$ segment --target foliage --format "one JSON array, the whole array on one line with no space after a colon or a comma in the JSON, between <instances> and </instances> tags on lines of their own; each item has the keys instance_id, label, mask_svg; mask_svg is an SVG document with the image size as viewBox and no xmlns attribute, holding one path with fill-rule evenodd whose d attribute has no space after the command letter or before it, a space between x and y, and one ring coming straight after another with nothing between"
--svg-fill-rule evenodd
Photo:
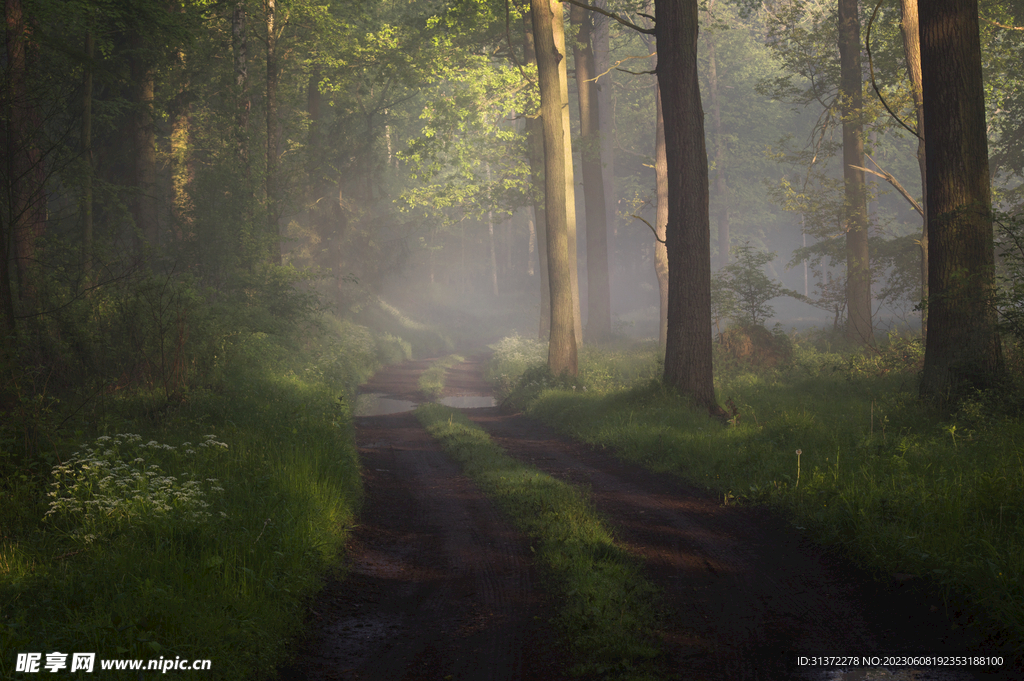
<instances>
[{"instance_id":1,"label":"foliage","mask_svg":"<svg viewBox=\"0 0 1024 681\"><path fill-rule=\"evenodd\" d=\"M775 298L785 295L797 295L763 273L763 267L776 258L776 253L758 250L748 242L733 247L734 259L715 273L712 283L713 317L716 321L726 317L741 325L762 326L766 320L774 315L774 310L768 303Z\"/></svg>"},{"instance_id":2,"label":"foliage","mask_svg":"<svg viewBox=\"0 0 1024 681\"><path fill-rule=\"evenodd\" d=\"M212 658L212 679L266 678L286 654L291 636L301 628L306 599L321 587L323 572L335 565L361 498L356 451L352 443L349 405L356 384L365 380L394 349L396 343L348 321L326 317L319 330L310 324L302 337L240 331L221 339L215 351L221 366L216 384L191 386L180 403L125 389L104 397L101 409L72 419L69 432L57 428L46 435L57 465L39 471L24 464L7 420L0 420L0 463L13 461L15 474L0 481L0 646L5 650L93 650L103 658ZM13 675L13 656L0 656L0 677Z\"/></svg>"},{"instance_id":3,"label":"foliage","mask_svg":"<svg viewBox=\"0 0 1024 681\"><path fill-rule=\"evenodd\" d=\"M153 453L176 452L175 447L152 440L143 444L141 435L119 433L112 436L99 436L92 447L85 446L66 462L54 468L50 495L52 499L45 517L85 543L109 539L108 535L131 528L165 524L198 524L211 520L210 500L217 493L224 491L216 479L197 480L193 477L182 479L166 473L154 460ZM186 456L212 447L228 447L213 435L207 435L193 448L189 441L180 446Z\"/></svg>"}]
</instances>

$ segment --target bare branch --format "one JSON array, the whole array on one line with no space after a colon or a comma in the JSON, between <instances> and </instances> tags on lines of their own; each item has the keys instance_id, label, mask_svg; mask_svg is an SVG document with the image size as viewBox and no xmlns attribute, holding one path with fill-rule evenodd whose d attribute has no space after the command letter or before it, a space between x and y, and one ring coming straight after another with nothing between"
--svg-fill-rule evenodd
<instances>
[{"instance_id":1,"label":"bare branch","mask_svg":"<svg viewBox=\"0 0 1024 681\"><path fill-rule=\"evenodd\" d=\"M648 226L654 235L656 241L663 244L666 244L666 241L658 236L657 230L655 228L649 221L644 218L640 216L635 214L631 214L631 218L632 217L641 221Z\"/></svg>"},{"instance_id":2,"label":"bare branch","mask_svg":"<svg viewBox=\"0 0 1024 681\"><path fill-rule=\"evenodd\" d=\"M651 54L643 56L629 56L616 62L604 72L595 76L591 81L596 82L599 78L609 74L612 70L616 70L618 66L627 61L635 59L646 59L655 56L658 52L652 52ZM623 70L622 68L617 70Z\"/></svg>"},{"instance_id":3,"label":"bare branch","mask_svg":"<svg viewBox=\"0 0 1024 681\"><path fill-rule=\"evenodd\" d=\"M865 155L878 169L878 171L867 168L851 165L850 167L869 173L885 180L891 184L913 207L920 215L924 216L924 211L922 207L896 179L895 177L886 171L869 155Z\"/></svg>"},{"instance_id":4,"label":"bare branch","mask_svg":"<svg viewBox=\"0 0 1024 681\"><path fill-rule=\"evenodd\" d=\"M558 0L562 3L576 5L588 10L596 12L618 21L619 23L640 33L651 35L655 35L655 30L641 27L631 22L617 14L578 0ZM642 16L653 19L654 18L642 14Z\"/></svg>"}]
</instances>

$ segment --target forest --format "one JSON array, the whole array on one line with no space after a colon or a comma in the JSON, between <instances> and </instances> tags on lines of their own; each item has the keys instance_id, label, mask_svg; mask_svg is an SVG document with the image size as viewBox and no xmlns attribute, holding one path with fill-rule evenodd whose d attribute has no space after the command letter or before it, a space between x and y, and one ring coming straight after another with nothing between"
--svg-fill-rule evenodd
<instances>
[{"instance_id":1,"label":"forest","mask_svg":"<svg viewBox=\"0 0 1024 681\"><path fill-rule=\"evenodd\" d=\"M875 678L1024 678L1024 666L1024 158L1024 1L1014 0L708 0L4 0L0 158L0 677L143 678L139 667L102 665L141 659L155 673L222 679L755 679L845 679L849 669L887 666L834 661L806 671L800 656L913 656Z\"/></svg>"}]
</instances>

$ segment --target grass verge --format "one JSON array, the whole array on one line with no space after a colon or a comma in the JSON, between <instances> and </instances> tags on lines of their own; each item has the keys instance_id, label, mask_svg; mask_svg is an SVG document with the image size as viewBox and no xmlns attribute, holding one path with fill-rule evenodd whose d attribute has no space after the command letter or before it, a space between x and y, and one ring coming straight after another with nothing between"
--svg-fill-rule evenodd
<instances>
[{"instance_id":1,"label":"grass verge","mask_svg":"<svg viewBox=\"0 0 1024 681\"><path fill-rule=\"evenodd\" d=\"M457 410L435 404L421 405L415 412L430 434L441 443L444 450L461 464L465 473L512 518L514 523L530 537L538 561L564 603L558 620L576 659L585 660L572 669L575 674L592 678L639 679L653 678L653 660L659 653L651 632L656 624L655 589L640 573L639 563L618 546L581 490L511 458L482 431Z\"/></svg>"},{"instance_id":2,"label":"grass verge","mask_svg":"<svg viewBox=\"0 0 1024 681\"><path fill-rule=\"evenodd\" d=\"M418 380L418 390L431 400L436 400L442 393L444 389L447 370L466 360L461 356L453 354L443 358L431 364L429 368L422 372Z\"/></svg>"},{"instance_id":3,"label":"grass verge","mask_svg":"<svg viewBox=\"0 0 1024 681\"><path fill-rule=\"evenodd\" d=\"M237 335L224 349L221 381L215 388L193 389L180 404L148 417L153 399L138 395L111 402L90 433L83 430L58 447L59 465L39 483L28 476L5 480L0 495L0 678L19 678L14 669L18 653L83 652L97 653L95 673L104 678L138 678L138 672L102 671L99 661L112 658L211 660L206 679L270 678L285 656L292 636L302 628L306 600L321 587L323 574L335 565L362 496L346 392L388 359L408 357L400 344L351 324L338 322L316 341L297 348L292 341L257 333ZM72 679L94 676L64 669Z\"/></svg>"},{"instance_id":4,"label":"grass verge","mask_svg":"<svg viewBox=\"0 0 1024 681\"><path fill-rule=\"evenodd\" d=\"M959 609L965 601L984 611L993 623L985 634L999 637L1019 662L1024 646L1024 422L1000 406L998 396L982 394L964 402L951 418L930 412L914 395L921 348L916 342L895 340L872 356L840 355L797 344L792 364L785 369L755 372L736 367L719 371L716 388L720 399L732 399L740 415L728 428L690 409L686 401L656 381L627 379L587 385L586 373L618 360L593 349L598 360L581 360L580 380L568 387L531 365L532 344L508 339L499 344L489 373L511 388L511 400L530 414L573 438L613 449L616 456L715 490L725 502L767 503L782 507L796 526L826 544L841 545L858 564L886 575L901 573L934 585ZM626 355L630 366L656 365L656 353L642 349Z\"/></svg>"}]
</instances>

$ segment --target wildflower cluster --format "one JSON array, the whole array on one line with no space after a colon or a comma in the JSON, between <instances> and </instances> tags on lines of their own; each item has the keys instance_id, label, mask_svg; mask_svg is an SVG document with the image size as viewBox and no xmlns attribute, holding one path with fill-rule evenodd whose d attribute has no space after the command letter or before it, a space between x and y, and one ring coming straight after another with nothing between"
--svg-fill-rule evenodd
<instances>
[{"instance_id":1,"label":"wildflower cluster","mask_svg":"<svg viewBox=\"0 0 1024 681\"><path fill-rule=\"evenodd\" d=\"M159 465L151 462L154 457L175 452L179 448L153 441L142 443L141 435L122 433L112 436L100 436L91 446L85 445L65 463L54 467L52 489L47 495L52 499L44 519L65 519L74 527L73 533L88 542L112 531L129 526L168 523L198 524L211 519L209 497L224 491L215 478L200 480L190 475L181 477L165 473ZM228 447L213 435L207 435L195 447L201 450ZM186 454L195 454L192 443L185 442L182 446Z\"/></svg>"}]
</instances>

